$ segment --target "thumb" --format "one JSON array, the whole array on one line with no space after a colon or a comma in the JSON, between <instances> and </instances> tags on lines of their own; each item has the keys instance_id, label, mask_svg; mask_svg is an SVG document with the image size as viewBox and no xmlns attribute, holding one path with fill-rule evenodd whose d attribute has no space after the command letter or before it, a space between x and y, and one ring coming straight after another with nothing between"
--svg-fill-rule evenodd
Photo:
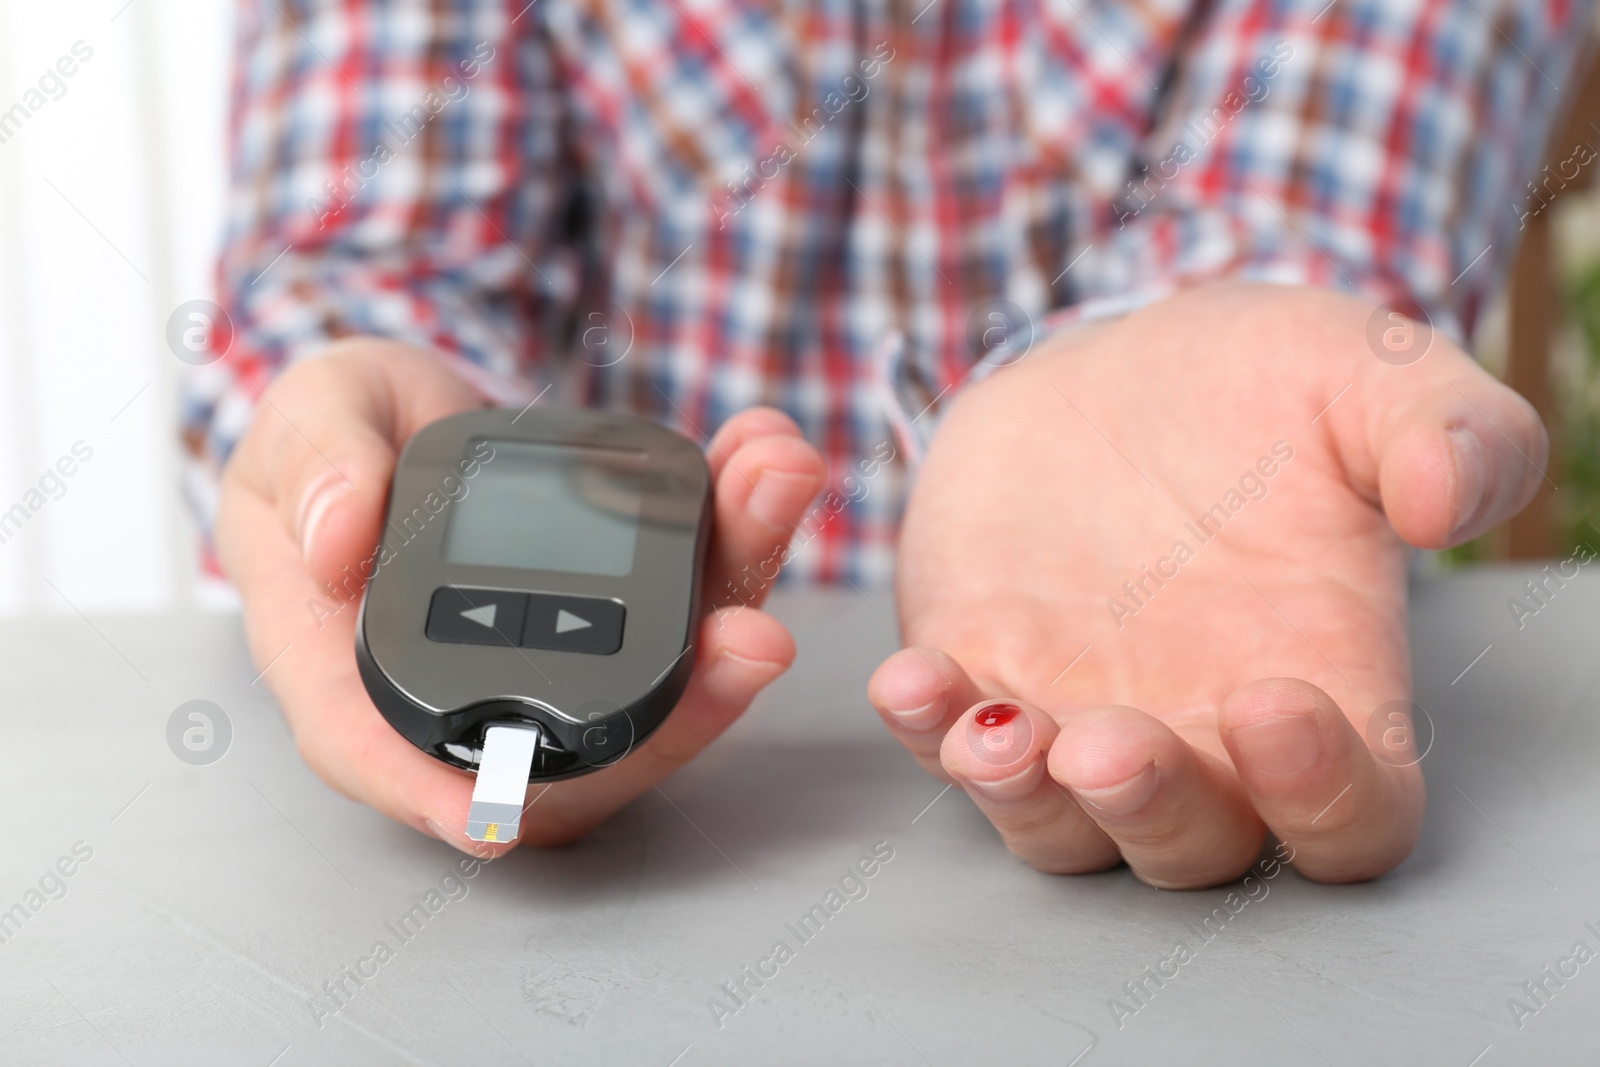
<instances>
[{"instance_id":1,"label":"thumb","mask_svg":"<svg viewBox=\"0 0 1600 1067\"><path fill-rule=\"evenodd\" d=\"M1439 549L1465 543L1515 515L1531 501L1545 477L1549 440L1538 414L1525 399L1490 375L1461 351L1436 336L1433 351L1416 364L1400 368L1384 364L1370 370L1366 393L1372 399L1368 429L1377 466L1377 488L1388 521L1405 541L1420 548Z\"/></svg>"},{"instance_id":2,"label":"thumb","mask_svg":"<svg viewBox=\"0 0 1600 1067\"><path fill-rule=\"evenodd\" d=\"M476 393L433 354L393 343L361 340L332 345L323 356L292 366L265 392L250 431L239 447L236 476L272 506L315 581L334 585L349 595L359 590L367 577L360 564L371 556L379 540L390 480L400 446L419 428L443 416L482 405Z\"/></svg>"}]
</instances>

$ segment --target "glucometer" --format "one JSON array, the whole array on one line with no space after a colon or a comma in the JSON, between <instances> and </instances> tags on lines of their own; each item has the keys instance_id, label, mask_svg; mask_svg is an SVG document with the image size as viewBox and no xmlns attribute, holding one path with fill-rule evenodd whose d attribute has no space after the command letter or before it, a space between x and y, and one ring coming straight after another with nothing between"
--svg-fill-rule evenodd
<instances>
[{"instance_id":1,"label":"glucometer","mask_svg":"<svg viewBox=\"0 0 1600 1067\"><path fill-rule=\"evenodd\" d=\"M643 419L600 411L531 409L473 411L425 426L404 446L393 477L384 528L356 625L356 657L360 675L375 705L402 736L438 760L478 773L466 832L475 840L508 841L517 835L527 783L574 777L616 763L658 727L679 699L691 673L711 515L709 471L698 446L680 435Z\"/></svg>"}]
</instances>

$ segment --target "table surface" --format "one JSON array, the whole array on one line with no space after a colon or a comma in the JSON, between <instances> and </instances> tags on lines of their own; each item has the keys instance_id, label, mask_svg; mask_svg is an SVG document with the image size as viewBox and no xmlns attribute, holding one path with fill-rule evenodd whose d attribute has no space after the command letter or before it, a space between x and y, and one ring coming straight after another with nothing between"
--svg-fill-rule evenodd
<instances>
[{"instance_id":1,"label":"table surface","mask_svg":"<svg viewBox=\"0 0 1600 1067\"><path fill-rule=\"evenodd\" d=\"M1434 722L1428 813L1420 848L1398 871L1370 885L1324 888L1288 872L1253 887L1165 893L1138 884L1125 869L1079 878L1038 875L1010 856L967 798L923 775L886 735L862 697L866 676L897 643L886 594L790 590L772 604L797 635L801 661L711 750L584 843L561 851L518 850L462 879L457 854L332 793L304 767L230 616L36 620L0 626L6 745L0 751L0 907L20 916L0 952L0 1062L36 1064L600 1064L691 1067L702 1064L1330 1064L1594 1063L1600 1042L1600 967L1574 946L1600 951L1595 619L1600 619L1600 582L1585 572L1519 628L1506 604L1530 573L1506 567L1413 585L1417 698ZM168 749L167 720L182 702L204 698L226 710L233 737L220 762L191 767ZM1149 969L1176 973L1136 1002L1123 989ZM857 884L844 876L872 850L893 856ZM837 908L817 933L797 925L818 904ZM344 980L343 1005L328 999L325 984ZM720 986L743 981L739 1011ZM1549 992L1531 1001L1523 983L1542 980Z\"/></svg>"}]
</instances>

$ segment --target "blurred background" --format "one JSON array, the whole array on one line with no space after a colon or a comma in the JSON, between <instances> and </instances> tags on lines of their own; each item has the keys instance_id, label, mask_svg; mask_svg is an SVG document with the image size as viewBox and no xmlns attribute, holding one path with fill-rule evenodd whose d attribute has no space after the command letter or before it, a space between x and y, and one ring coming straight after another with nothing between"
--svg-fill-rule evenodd
<instances>
[{"instance_id":1,"label":"blurred background","mask_svg":"<svg viewBox=\"0 0 1600 1067\"><path fill-rule=\"evenodd\" d=\"M180 364L164 343L167 317L182 302L207 295L222 209L230 4L219 0L85 0L56 4L0 0L0 515L37 489L47 501L18 531L0 522L0 614L110 613L217 604L227 598L197 575L193 534L180 502L174 403ZM93 456L69 477L39 481L80 440Z\"/></svg>"},{"instance_id":2,"label":"blurred background","mask_svg":"<svg viewBox=\"0 0 1600 1067\"><path fill-rule=\"evenodd\" d=\"M1483 320L1470 346L1479 359L1535 405L1550 431L1553 444L1547 478L1531 506L1505 527L1432 560L1444 568L1497 559L1567 558L1581 544L1600 553L1600 186L1594 181L1600 166L1600 63L1595 62L1596 27L1592 27L1588 61L1578 63L1579 77L1567 85L1566 112L1552 130L1543 167L1508 209L1522 220L1519 248L1504 290Z\"/></svg>"},{"instance_id":3,"label":"blurred background","mask_svg":"<svg viewBox=\"0 0 1600 1067\"><path fill-rule=\"evenodd\" d=\"M180 363L166 344L167 320L181 304L208 296L223 204L231 5L223 0L77 0L69 5L0 0L0 615L106 613L227 606L229 592L197 571L193 529L180 500L175 400ZM1533 507L1508 527L1429 561L1439 568L1499 559L1565 557L1581 541L1600 551L1600 193L1592 179L1600 166L1600 79L1592 72L1570 90L1571 110L1550 141L1549 166L1512 212L1528 211L1514 279L1482 319L1474 351L1544 412L1556 440L1549 481ZM47 501L16 531L2 517L32 490ZM70 477L47 475L76 445L93 453Z\"/></svg>"}]
</instances>

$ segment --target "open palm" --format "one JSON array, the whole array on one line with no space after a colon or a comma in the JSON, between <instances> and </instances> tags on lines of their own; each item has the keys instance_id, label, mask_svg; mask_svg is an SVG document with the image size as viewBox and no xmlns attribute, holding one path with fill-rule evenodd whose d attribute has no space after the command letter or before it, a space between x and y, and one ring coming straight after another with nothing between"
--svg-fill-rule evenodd
<instances>
[{"instance_id":1,"label":"open palm","mask_svg":"<svg viewBox=\"0 0 1600 1067\"><path fill-rule=\"evenodd\" d=\"M1145 881L1170 888L1212 884L1238 876L1257 858L1267 829L1290 844L1302 873L1329 882L1375 877L1408 855L1419 827L1425 793L1406 730L1385 729L1410 695L1405 592L1406 544L1438 548L1469 539L1523 507L1541 479L1547 441L1535 412L1447 341L1416 326L1411 361L1378 359L1367 338L1372 304L1317 290L1221 283L1187 292L1127 317L1065 337L964 394L940 429L913 493L901 538L897 587L907 647L878 668L868 692L892 731L928 768L963 785L1017 853L1042 870L1080 873L1126 860Z\"/></svg>"}]
</instances>

